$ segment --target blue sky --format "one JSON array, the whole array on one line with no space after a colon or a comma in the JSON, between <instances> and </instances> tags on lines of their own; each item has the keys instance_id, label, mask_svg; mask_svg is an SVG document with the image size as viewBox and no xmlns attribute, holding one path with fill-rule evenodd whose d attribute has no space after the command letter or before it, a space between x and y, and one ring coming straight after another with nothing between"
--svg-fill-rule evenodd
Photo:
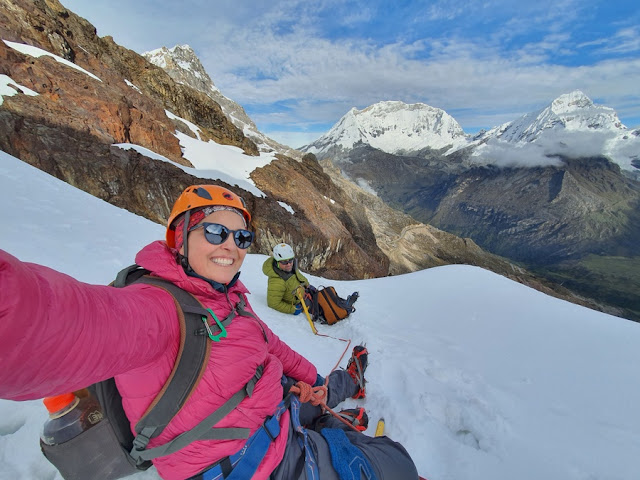
<instances>
[{"instance_id":1,"label":"blue sky","mask_svg":"<svg viewBox=\"0 0 640 480\"><path fill-rule=\"evenodd\" d=\"M560 95L579 88L594 101L614 108L627 128L640 127L640 7L637 1L543 0L525 3L502 0L470 1L463 0L409 1L309 0L235 1L184 0L180 2L141 0L61 0L66 7L94 23L100 36L112 35L116 42L139 53L186 43L194 49L217 87L228 97L242 105L261 131L282 143L297 147L317 139L353 107L361 109L382 100L398 100L410 103L422 102L448 111L468 133L516 119L519 115L542 108Z\"/></svg>"}]
</instances>

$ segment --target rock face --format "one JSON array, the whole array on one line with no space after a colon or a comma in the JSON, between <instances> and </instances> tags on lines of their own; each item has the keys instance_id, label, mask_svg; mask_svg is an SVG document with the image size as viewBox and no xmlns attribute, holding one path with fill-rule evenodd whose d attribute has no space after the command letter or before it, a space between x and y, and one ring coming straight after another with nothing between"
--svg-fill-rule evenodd
<instances>
[{"instance_id":1,"label":"rock face","mask_svg":"<svg viewBox=\"0 0 640 480\"><path fill-rule=\"evenodd\" d=\"M305 156L300 163L287 157L281 157L267 166L254 171L251 176L259 188L271 197L292 207L295 212L293 216L282 207L278 208L280 215L292 217L296 228L288 228L285 223L274 222L270 226L271 232L264 231L259 233L273 236L272 245L280 238L295 246L297 256L301 258L301 266L322 275L330 274L335 278L355 278L336 272L346 271L344 263L350 263L353 270L360 273L358 278L369 278L387 275L389 270L389 260L378 247L375 236L366 216L364 208L356 203L331 181L313 156ZM370 265L371 252L375 252L377 265ZM331 255L332 250L341 255ZM317 241L324 237L324 242ZM299 216L306 220L299 220Z\"/></svg>"},{"instance_id":2,"label":"rock face","mask_svg":"<svg viewBox=\"0 0 640 480\"><path fill-rule=\"evenodd\" d=\"M223 95L215 85L201 63L199 59L191 47L187 45L178 45L170 49L163 47L143 54L150 62L164 70L178 83L189 86L203 93L219 104L227 118L237 127L264 152L276 152L299 160L304 153L281 144L261 133L240 105Z\"/></svg>"},{"instance_id":3,"label":"rock face","mask_svg":"<svg viewBox=\"0 0 640 480\"><path fill-rule=\"evenodd\" d=\"M194 136L183 121L169 119L175 115L199 126L202 140L241 147L247 155L258 155L258 148L224 114L220 106L207 95L187 85L176 82L165 72L134 52L120 47L110 37L98 38L94 27L53 0L0 0L0 37L7 42L0 42L0 74L8 76L17 94L4 97L0 109L0 149L100 198L160 223L165 223L173 201L187 185L212 181L193 176L169 163L152 159L133 151L116 148L113 144L128 143L139 145L182 165L191 166L182 154L175 130ZM388 274L388 261L377 246L365 217L338 206L325 212L328 228L321 227L317 217L308 217L302 208L295 216L288 213L271 198L257 198L250 193L218 181L244 197L254 215L254 228L260 233L251 252L269 254L274 243L290 238L300 241L301 246L312 245L306 265L311 272L321 272L333 278L361 278ZM315 162L296 162L292 163L275 182L284 183L313 177L322 171ZM312 183L307 181L305 197L322 198ZM275 165L263 168L267 172L281 170ZM361 235L362 242L356 241L351 232ZM34 95L23 94L28 88Z\"/></svg>"}]
</instances>

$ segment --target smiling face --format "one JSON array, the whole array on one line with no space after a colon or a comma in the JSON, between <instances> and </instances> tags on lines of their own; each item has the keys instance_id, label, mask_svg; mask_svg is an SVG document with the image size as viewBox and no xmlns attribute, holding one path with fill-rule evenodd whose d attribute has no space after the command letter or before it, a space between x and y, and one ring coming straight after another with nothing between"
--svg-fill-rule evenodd
<instances>
[{"instance_id":1,"label":"smiling face","mask_svg":"<svg viewBox=\"0 0 640 480\"><path fill-rule=\"evenodd\" d=\"M234 242L233 235L229 235L225 242L219 245L213 245L206 240L203 228L198 228L188 233L188 260L191 267L197 274L223 284L229 283L240 269L248 250L238 248ZM201 222L216 223L221 224L232 230L242 229L246 228L243 218L239 215L230 211L217 211L205 217ZM184 248L180 248L180 253L184 255Z\"/></svg>"}]
</instances>

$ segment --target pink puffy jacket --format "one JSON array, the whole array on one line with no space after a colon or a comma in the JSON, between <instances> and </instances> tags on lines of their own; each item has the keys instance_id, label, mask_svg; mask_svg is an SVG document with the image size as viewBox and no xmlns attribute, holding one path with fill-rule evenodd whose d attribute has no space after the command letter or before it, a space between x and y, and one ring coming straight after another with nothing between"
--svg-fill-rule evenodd
<instances>
[{"instance_id":1,"label":"pink puffy jacket","mask_svg":"<svg viewBox=\"0 0 640 480\"><path fill-rule=\"evenodd\" d=\"M36 399L75 390L104 379L115 376L127 415L133 427L168 378L174 364L179 344L178 320L174 301L168 293L156 287L145 285L133 285L122 289L86 284L46 267L21 262L0 249L0 398L15 400ZM162 444L189 429L219 407L251 379L259 365L264 365L264 372L253 393L216 426L250 428L252 434L273 411L282 398L281 374L313 384L316 378L316 367L285 344L261 321L247 317L236 317L228 328L228 337L213 346L208 366L195 392L162 434L150 443L150 447ZM233 308L228 299L204 281L186 275L165 243L157 241L142 249L136 257L136 263L193 294L222 320ZM153 460L161 477L170 480L188 478L222 458L239 450L244 444L243 440L194 442L176 453ZM282 459L286 443L289 418L287 412L281 419L282 434L272 444L254 477L265 480ZM248 290L238 281L227 294L233 304Z\"/></svg>"}]
</instances>

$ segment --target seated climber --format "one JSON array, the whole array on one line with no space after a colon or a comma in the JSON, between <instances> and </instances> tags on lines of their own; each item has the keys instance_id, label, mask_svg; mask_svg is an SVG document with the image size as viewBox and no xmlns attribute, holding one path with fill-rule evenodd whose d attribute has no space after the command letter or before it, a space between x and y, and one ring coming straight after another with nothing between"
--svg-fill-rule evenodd
<instances>
[{"instance_id":1,"label":"seated climber","mask_svg":"<svg viewBox=\"0 0 640 480\"><path fill-rule=\"evenodd\" d=\"M280 243L274 247L272 257L267 258L263 265L263 272L268 278L267 303L269 307L284 313L297 315L303 310L299 300L294 292L301 285L305 287L309 287L309 280L297 269L297 261L292 247L285 243Z\"/></svg>"},{"instance_id":2,"label":"seated climber","mask_svg":"<svg viewBox=\"0 0 640 480\"><path fill-rule=\"evenodd\" d=\"M346 317L355 310L353 306L359 295L356 291L345 299L338 296L333 287L316 289L299 270L293 247L285 243L280 243L274 247L272 256L263 263L263 272L268 278L267 302L268 306L282 312L297 315L301 313L303 309L296 292L301 285L305 291L304 297L308 312L313 319L326 323L332 324Z\"/></svg>"}]
</instances>

